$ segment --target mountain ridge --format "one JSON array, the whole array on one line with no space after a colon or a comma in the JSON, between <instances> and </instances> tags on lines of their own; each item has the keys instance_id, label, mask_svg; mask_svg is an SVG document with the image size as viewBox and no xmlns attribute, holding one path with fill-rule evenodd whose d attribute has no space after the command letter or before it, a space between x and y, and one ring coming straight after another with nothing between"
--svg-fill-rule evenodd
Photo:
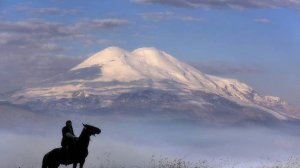
<instances>
[{"instance_id":1,"label":"mountain ridge","mask_svg":"<svg viewBox=\"0 0 300 168\"><path fill-rule=\"evenodd\" d=\"M194 106L198 106L204 109L207 104L213 106L214 100L203 98L207 95L219 97L219 100L227 100L235 103L241 106L245 106L259 109L274 116L279 119L298 118L287 113L288 105L285 101L282 101L279 97L269 96L262 96L249 86L235 79L224 78L205 74L193 67L185 63L178 60L166 52L157 49L153 47L145 47L136 49L131 52L125 50L118 47L110 47L96 53L65 73L50 82L48 80L45 86L26 89L16 93L11 96L10 102L22 104L38 100L46 103L52 101L59 102L60 99L73 99L77 97L88 99L89 96L99 99L99 108L105 108L113 106L119 101L121 97L129 101L125 96L140 96L146 93L158 98L159 96L172 95L180 97L182 104ZM141 95L137 94L130 94L140 90ZM171 96L165 96L165 101L170 103L167 99ZM142 92L148 88L149 92ZM226 103L221 106L226 108ZM197 92L202 93L197 96ZM160 90L162 94L157 91Z\"/></svg>"}]
</instances>

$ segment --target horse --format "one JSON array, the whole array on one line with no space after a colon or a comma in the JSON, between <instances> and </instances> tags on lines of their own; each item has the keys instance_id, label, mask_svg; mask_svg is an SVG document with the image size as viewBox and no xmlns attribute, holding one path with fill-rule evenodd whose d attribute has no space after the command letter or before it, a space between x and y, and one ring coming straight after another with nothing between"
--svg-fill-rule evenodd
<instances>
[{"instance_id":1,"label":"horse","mask_svg":"<svg viewBox=\"0 0 300 168\"><path fill-rule=\"evenodd\" d=\"M90 136L94 136L101 133L101 129L98 128L90 125L84 124L83 123L83 128L81 133L73 148L68 151L68 155L66 155L66 153L65 149L60 148L56 148L44 155L42 163L42 168L58 168L60 164L66 165L73 164L73 168L76 168L78 163L80 164L80 168L84 168L83 167L85 160L88 155L88 149L90 138Z\"/></svg>"}]
</instances>

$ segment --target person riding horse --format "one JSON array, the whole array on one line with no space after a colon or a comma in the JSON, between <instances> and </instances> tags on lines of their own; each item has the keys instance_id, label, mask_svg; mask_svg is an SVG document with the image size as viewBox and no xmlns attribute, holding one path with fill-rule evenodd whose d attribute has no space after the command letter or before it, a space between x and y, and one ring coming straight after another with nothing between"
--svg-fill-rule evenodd
<instances>
[{"instance_id":1,"label":"person riding horse","mask_svg":"<svg viewBox=\"0 0 300 168\"><path fill-rule=\"evenodd\" d=\"M73 130L72 123L69 119L67 122L66 120L66 124L62 129L62 138L61 145L63 149L67 152L75 146L75 142L78 138L75 135Z\"/></svg>"},{"instance_id":2,"label":"person riding horse","mask_svg":"<svg viewBox=\"0 0 300 168\"><path fill-rule=\"evenodd\" d=\"M72 147L70 152L66 153L66 151L61 148L55 148L44 155L42 162L42 168L57 168L61 165L66 165L73 164L73 168L77 168L77 164L80 164L80 168L83 168L86 158L88 155L88 148L91 136L94 136L101 133L101 129L98 128L94 126L86 124L83 124L83 128L78 139L75 144L73 150ZM62 145L66 147L67 146L68 148L68 142L64 141L68 141L69 137L75 137L74 134L73 129L70 127L72 126L70 121L67 121L66 126L62 129L63 134L63 138L68 139L62 141Z\"/></svg>"}]
</instances>

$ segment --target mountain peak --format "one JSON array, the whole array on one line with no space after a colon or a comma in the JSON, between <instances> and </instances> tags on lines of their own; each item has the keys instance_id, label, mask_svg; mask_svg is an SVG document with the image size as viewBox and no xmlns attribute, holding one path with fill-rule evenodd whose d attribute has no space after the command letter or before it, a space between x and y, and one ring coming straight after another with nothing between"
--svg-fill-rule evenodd
<instances>
[{"instance_id":1,"label":"mountain peak","mask_svg":"<svg viewBox=\"0 0 300 168\"><path fill-rule=\"evenodd\" d=\"M161 98L166 98L164 103L168 104L171 96L162 94L167 93L180 97L184 107L196 107L197 111L200 108L206 109L210 112L218 106L216 111L239 110L243 107L250 109L261 110L280 119L285 119L287 115L285 112L288 106L285 102L281 101L278 97L264 96L261 95L247 85L236 80L209 75L203 73L191 66L182 62L169 54L154 47L149 47L139 48L131 52L118 47L108 47L93 55L69 71L64 74L60 80L53 80L52 84L37 88L29 88L12 96L18 101L29 102L36 99L42 99L49 101L56 101L62 98L70 99L74 99L82 98L94 101L94 98L99 97L102 103L103 107L118 105L120 99L124 103L128 99L137 96L138 102L142 102L154 99ZM19 96L25 98L19 100ZM155 93L149 90L156 90ZM144 93L143 90L148 90Z\"/></svg>"},{"instance_id":2,"label":"mountain peak","mask_svg":"<svg viewBox=\"0 0 300 168\"><path fill-rule=\"evenodd\" d=\"M148 80L157 82L156 86L167 88L171 86L164 81L174 82L178 84L175 86L182 90L186 89L191 90L202 90L214 93L215 94L231 98L238 101L247 102L251 102L254 100L263 104L269 103L270 104L279 104L281 101L275 101L275 98L265 97L260 96L249 86L236 80L232 79L223 78L205 74L190 66L178 60L174 57L165 52L153 47L144 47L136 49L130 52L118 47L108 47L93 55L71 70L78 70L82 73L88 69L85 68L99 68L100 73L93 77L90 82L110 82L114 81L121 82L134 82L142 80Z\"/></svg>"},{"instance_id":3,"label":"mountain peak","mask_svg":"<svg viewBox=\"0 0 300 168\"><path fill-rule=\"evenodd\" d=\"M127 52L127 51L119 47L113 46L109 47L108 47L100 51L100 52L104 52L108 54L117 55L122 54L126 52Z\"/></svg>"},{"instance_id":4,"label":"mountain peak","mask_svg":"<svg viewBox=\"0 0 300 168\"><path fill-rule=\"evenodd\" d=\"M132 51L133 54L142 55L157 55L161 53L161 52L163 52L158 49L154 47L141 47L143 48L134 49L136 50Z\"/></svg>"},{"instance_id":5,"label":"mountain peak","mask_svg":"<svg viewBox=\"0 0 300 168\"><path fill-rule=\"evenodd\" d=\"M107 64L105 63L115 61L117 60L124 59L125 56L130 54L129 52L121 48L112 46L114 47L109 47L102 50L91 56L87 59L72 69L73 70L89 67L96 66L100 66L103 64Z\"/></svg>"}]
</instances>

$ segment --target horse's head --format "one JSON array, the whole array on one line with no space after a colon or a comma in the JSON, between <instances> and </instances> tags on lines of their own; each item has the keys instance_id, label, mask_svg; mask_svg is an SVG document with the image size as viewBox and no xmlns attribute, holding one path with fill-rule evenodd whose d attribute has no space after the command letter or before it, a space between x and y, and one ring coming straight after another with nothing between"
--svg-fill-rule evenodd
<instances>
[{"instance_id":1,"label":"horse's head","mask_svg":"<svg viewBox=\"0 0 300 168\"><path fill-rule=\"evenodd\" d=\"M86 124L83 124L84 127L89 135L93 135L100 134L101 133L101 129L97 128L97 127Z\"/></svg>"}]
</instances>

